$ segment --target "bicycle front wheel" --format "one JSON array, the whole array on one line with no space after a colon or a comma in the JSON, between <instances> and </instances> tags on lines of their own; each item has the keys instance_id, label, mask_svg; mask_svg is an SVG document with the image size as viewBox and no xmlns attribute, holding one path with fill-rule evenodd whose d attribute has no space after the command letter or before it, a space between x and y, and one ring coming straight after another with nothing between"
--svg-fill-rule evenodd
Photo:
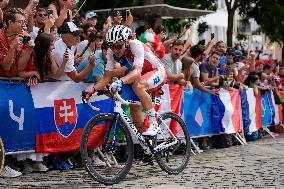
<instances>
[{"instance_id":1,"label":"bicycle front wheel","mask_svg":"<svg viewBox=\"0 0 284 189\"><path fill-rule=\"evenodd\" d=\"M82 161L88 173L97 181L106 185L118 183L119 182L126 177L132 165L134 151L133 146L133 142L129 131L127 127L123 123L119 117L118 120L119 124L116 124L116 117L112 114L100 114L93 117L86 125L83 132L81 140L81 145L80 149L81 153ZM115 126L118 126L117 132L115 132Z\"/></svg>"},{"instance_id":2,"label":"bicycle front wheel","mask_svg":"<svg viewBox=\"0 0 284 189\"><path fill-rule=\"evenodd\" d=\"M162 114L158 120L158 123L162 131L162 132L157 134L157 135L153 141L153 148L161 148L162 150L155 154L155 158L160 168L169 174L178 174L183 171L186 167L188 163L190 156L190 139L186 125L182 119L177 115L171 112L167 112ZM165 145L169 145L169 146L163 149Z\"/></svg>"},{"instance_id":3,"label":"bicycle front wheel","mask_svg":"<svg viewBox=\"0 0 284 189\"><path fill-rule=\"evenodd\" d=\"M0 136L0 176L1 176L3 168L4 168L5 155L4 144Z\"/></svg>"}]
</instances>

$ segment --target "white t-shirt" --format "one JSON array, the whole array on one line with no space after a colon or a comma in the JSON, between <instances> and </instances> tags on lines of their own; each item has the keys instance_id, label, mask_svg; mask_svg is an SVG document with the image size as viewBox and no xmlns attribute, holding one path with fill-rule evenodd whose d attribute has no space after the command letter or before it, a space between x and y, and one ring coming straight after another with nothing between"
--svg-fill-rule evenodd
<instances>
[{"instance_id":1,"label":"white t-shirt","mask_svg":"<svg viewBox=\"0 0 284 189\"><path fill-rule=\"evenodd\" d=\"M74 63L75 47L68 48L66 44L64 43L62 39L60 39L56 41L54 47L55 45L55 49L52 51L52 55L54 56L56 62L59 66L61 65L63 61L63 57L66 50L66 48L69 54L69 61L67 62L64 70L65 74L60 77L59 80L72 80L72 79L68 77L66 73L68 73L76 70L75 66L74 68Z\"/></svg>"},{"instance_id":2,"label":"white t-shirt","mask_svg":"<svg viewBox=\"0 0 284 189\"><path fill-rule=\"evenodd\" d=\"M33 26L33 30L30 34L30 35L33 40L35 40L38 35L38 33L40 29L39 27Z\"/></svg>"}]
</instances>

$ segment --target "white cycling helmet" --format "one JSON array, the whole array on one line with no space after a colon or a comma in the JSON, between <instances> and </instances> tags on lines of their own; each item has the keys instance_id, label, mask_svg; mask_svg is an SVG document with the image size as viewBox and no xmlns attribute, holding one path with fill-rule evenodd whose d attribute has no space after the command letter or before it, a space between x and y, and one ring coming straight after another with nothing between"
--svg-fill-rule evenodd
<instances>
[{"instance_id":1,"label":"white cycling helmet","mask_svg":"<svg viewBox=\"0 0 284 189\"><path fill-rule=\"evenodd\" d=\"M118 25L111 27L108 31L106 35L106 42L109 44L111 44L123 41L129 39L129 36L130 38L132 32L131 29L123 25Z\"/></svg>"}]
</instances>

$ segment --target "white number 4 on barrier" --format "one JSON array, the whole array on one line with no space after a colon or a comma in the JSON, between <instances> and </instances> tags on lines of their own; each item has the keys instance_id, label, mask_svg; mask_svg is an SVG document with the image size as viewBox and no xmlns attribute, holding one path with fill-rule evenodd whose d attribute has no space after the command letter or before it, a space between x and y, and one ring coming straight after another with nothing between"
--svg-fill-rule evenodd
<instances>
[{"instance_id":1,"label":"white number 4 on barrier","mask_svg":"<svg viewBox=\"0 0 284 189\"><path fill-rule=\"evenodd\" d=\"M9 112L11 119L18 123L19 127L19 130L23 130L24 118L24 108L21 108L21 112L19 117L17 117L14 113L14 109L13 105L14 105L12 100L9 100Z\"/></svg>"}]
</instances>

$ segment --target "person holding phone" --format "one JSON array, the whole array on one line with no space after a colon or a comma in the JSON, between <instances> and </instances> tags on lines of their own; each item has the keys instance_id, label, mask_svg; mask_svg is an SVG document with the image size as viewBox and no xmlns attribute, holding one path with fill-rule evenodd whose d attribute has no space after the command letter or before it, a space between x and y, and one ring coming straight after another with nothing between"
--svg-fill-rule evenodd
<instances>
[{"instance_id":1,"label":"person holding phone","mask_svg":"<svg viewBox=\"0 0 284 189\"><path fill-rule=\"evenodd\" d=\"M60 29L63 38L56 41L54 47L55 45L54 51L53 49L52 54L55 58L56 63L60 66L61 65L62 65L64 59L67 55L66 54L68 53L68 60L66 64L64 70L64 74L58 79L63 80L72 80L77 83L78 82L82 81L92 70L96 63L96 60L95 55L91 55L87 58L89 63L79 74L76 70L75 65L74 67L75 61L75 50L76 46L80 41L81 30L72 22L65 22Z\"/></svg>"},{"instance_id":2,"label":"person holding phone","mask_svg":"<svg viewBox=\"0 0 284 189\"><path fill-rule=\"evenodd\" d=\"M75 0L55 0L55 3L53 3L49 4L48 9L53 10L53 16L55 19L55 23L54 23L57 28L61 27L64 22L71 22L73 17L72 15L72 11L71 10L76 7L77 1Z\"/></svg>"}]
</instances>

